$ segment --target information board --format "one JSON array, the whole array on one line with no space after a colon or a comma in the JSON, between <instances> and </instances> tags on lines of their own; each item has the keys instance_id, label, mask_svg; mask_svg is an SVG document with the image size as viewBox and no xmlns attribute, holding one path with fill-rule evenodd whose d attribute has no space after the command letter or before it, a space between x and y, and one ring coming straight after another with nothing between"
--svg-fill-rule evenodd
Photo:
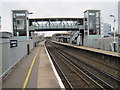
<instances>
[{"instance_id":1,"label":"information board","mask_svg":"<svg viewBox=\"0 0 120 90\"><path fill-rule=\"evenodd\" d=\"M10 48L17 47L18 45L18 41L16 40L10 40Z\"/></svg>"}]
</instances>

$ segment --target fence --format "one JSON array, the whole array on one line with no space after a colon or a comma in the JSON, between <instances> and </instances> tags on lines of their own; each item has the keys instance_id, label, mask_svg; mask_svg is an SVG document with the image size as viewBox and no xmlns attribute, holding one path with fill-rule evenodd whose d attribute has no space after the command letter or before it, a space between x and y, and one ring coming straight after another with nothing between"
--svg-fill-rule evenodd
<instances>
[{"instance_id":1,"label":"fence","mask_svg":"<svg viewBox=\"0 0 120 90\"><path fill-rule=\"evenodd\" d=\"M113 43L114 38L112 37L108 37L104 38L84 38L84 46L95 48L100 49L111 51L112 50L111 45L112 41ZM118 51L118 47L116 44L116 51ZM116 36L116 41L118 41L118 39Z\"/></svg>"},{"instance_id":2,"label":"fence","mask_svg":"<svg viewBox=\"0 0 120 90\"><path fill-rule=\"evenodd\" d=\"M0 77L7 73L10 69L22 59L27 53L27 39L23 38L25 39L21 38L23 39L17 38L0 38ZM11 48L10 44L10 40L17 40L18 44L16 47ZM32 38L30 41L30 48L31 50L34 46L34 41Z\"/></svg>"}]
</instances>

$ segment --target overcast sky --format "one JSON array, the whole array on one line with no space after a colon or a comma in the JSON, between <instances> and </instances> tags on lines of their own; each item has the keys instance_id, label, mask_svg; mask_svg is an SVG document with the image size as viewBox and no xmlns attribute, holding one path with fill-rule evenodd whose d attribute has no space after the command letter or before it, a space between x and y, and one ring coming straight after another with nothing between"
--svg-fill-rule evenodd
<instances>
[{"instance_id":1,"label":"overcast sky","mask_svg":"<svg viewBox=\"0 0 120 90\"><path fill-rule=\"evenodd\" d=\"M28 10L29 12L33 12L34 14L28 16L31 18L36 17L34 18L40 17L38 18L49 17L83 17L83 12L88 9L96 9L101 10L101 16L102 22L107 22L105 23L113 24L113 19L108 16L111 14L115 15L115 16L117 20L118 14L118 1L120 0L89 0L89 3L88 0L56 0L20 0L16 2L16 0L0 0L0 16L2 16L2 30L12 31L12 23L11 10L22 9ZM50 32L46 32L49 34L46 35L50 35ZM117 26L117 21L116 23L116 28Z\"/></svg>"}]
</instances>

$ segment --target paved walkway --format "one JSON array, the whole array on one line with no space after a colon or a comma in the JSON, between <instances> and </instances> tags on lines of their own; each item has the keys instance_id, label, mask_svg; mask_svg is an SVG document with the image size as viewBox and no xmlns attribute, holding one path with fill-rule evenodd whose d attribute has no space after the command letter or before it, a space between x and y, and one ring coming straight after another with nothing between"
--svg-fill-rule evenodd
<instances>
[{"instance_id":1,"label":"paved walkway","mask_svg":"<svg viewBox=\"0 0 120 90\"><path fill-rule=\"evenodd\" d=\"M44 45L44 43L41 43L40 46L40 60L38 70L38 75L37 84L37 88L60 88L58 81L55 75L52 67L46 52Z\"/></svg>"},{"instance_id":2,"label":"paved walkway","mask_svg":"<svg viewBox=\"0 0 120 90\"><path fill-rule=\"evenodd\" d=\"M12 73L9 74L3 82L2 84L3 88L23 88L26 83L26 88L60 88L60 86L57 78L53 70L53 67L52 67L47 54L44 46L44 42L43 42L41 43L40 44L40 45L32 50L31 53L24 58L23 59L19 64L18 63L15 69L14 69ZM32 64L33 62L33 66L32 68L31 66ZM35 61L34 64L33 61L34 61ZM31 68L31 72L30 69L30 67Z\"/></svg>"}]
</instances>

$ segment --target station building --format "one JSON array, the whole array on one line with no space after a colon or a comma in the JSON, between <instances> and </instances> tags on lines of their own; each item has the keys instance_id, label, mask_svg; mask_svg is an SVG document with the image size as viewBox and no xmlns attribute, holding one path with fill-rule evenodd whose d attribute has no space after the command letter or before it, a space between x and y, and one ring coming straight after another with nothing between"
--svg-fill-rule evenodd
<instances>
[{"instance_id":1,"label":"station building","mask_svg":"<svg viewBox=\"0 0 120 90\"><path fill-rule=\"evenodd\" d=\"M100 35L101 33L101 13L100 12L102 11L98 10L86 10L84 13L84 24L85 28L84 29L85 35Z\"/></svg>"},{"instance_id":2,"label":"station building","mask_svg":"<svg viewBox=\"0 0 120 90\"><path fill-rule=\"evenodd\" d=\"M52 40L59 42L68 43L70 42L70 33L57 33L53 35L52 36Z\"/></svg>"},{"instance_id":3,"label":"station building","mask_svg":"<svg viewBox=\"0 0 120 90\"><path fill-rule=\"evenodd\" d=\"M101 33L102 37L108 37L112 36L111 33L112 33L111 30L111 24L106 23L102 23L101 28Z\"/></svg>"},{"instance_id":4,"label":"station building","mask_svg":"<svg viewBox=\"0 0 120 90\"><path fill-rule=\"evenodd\" d=\"M27 17L28 11L26 10L12 10L12 23L13 27L12 25L13 29L13 36L26 36L27 34L26 35L27 26L27 22L28 18Z\"/></svg>"}]
</instances>

